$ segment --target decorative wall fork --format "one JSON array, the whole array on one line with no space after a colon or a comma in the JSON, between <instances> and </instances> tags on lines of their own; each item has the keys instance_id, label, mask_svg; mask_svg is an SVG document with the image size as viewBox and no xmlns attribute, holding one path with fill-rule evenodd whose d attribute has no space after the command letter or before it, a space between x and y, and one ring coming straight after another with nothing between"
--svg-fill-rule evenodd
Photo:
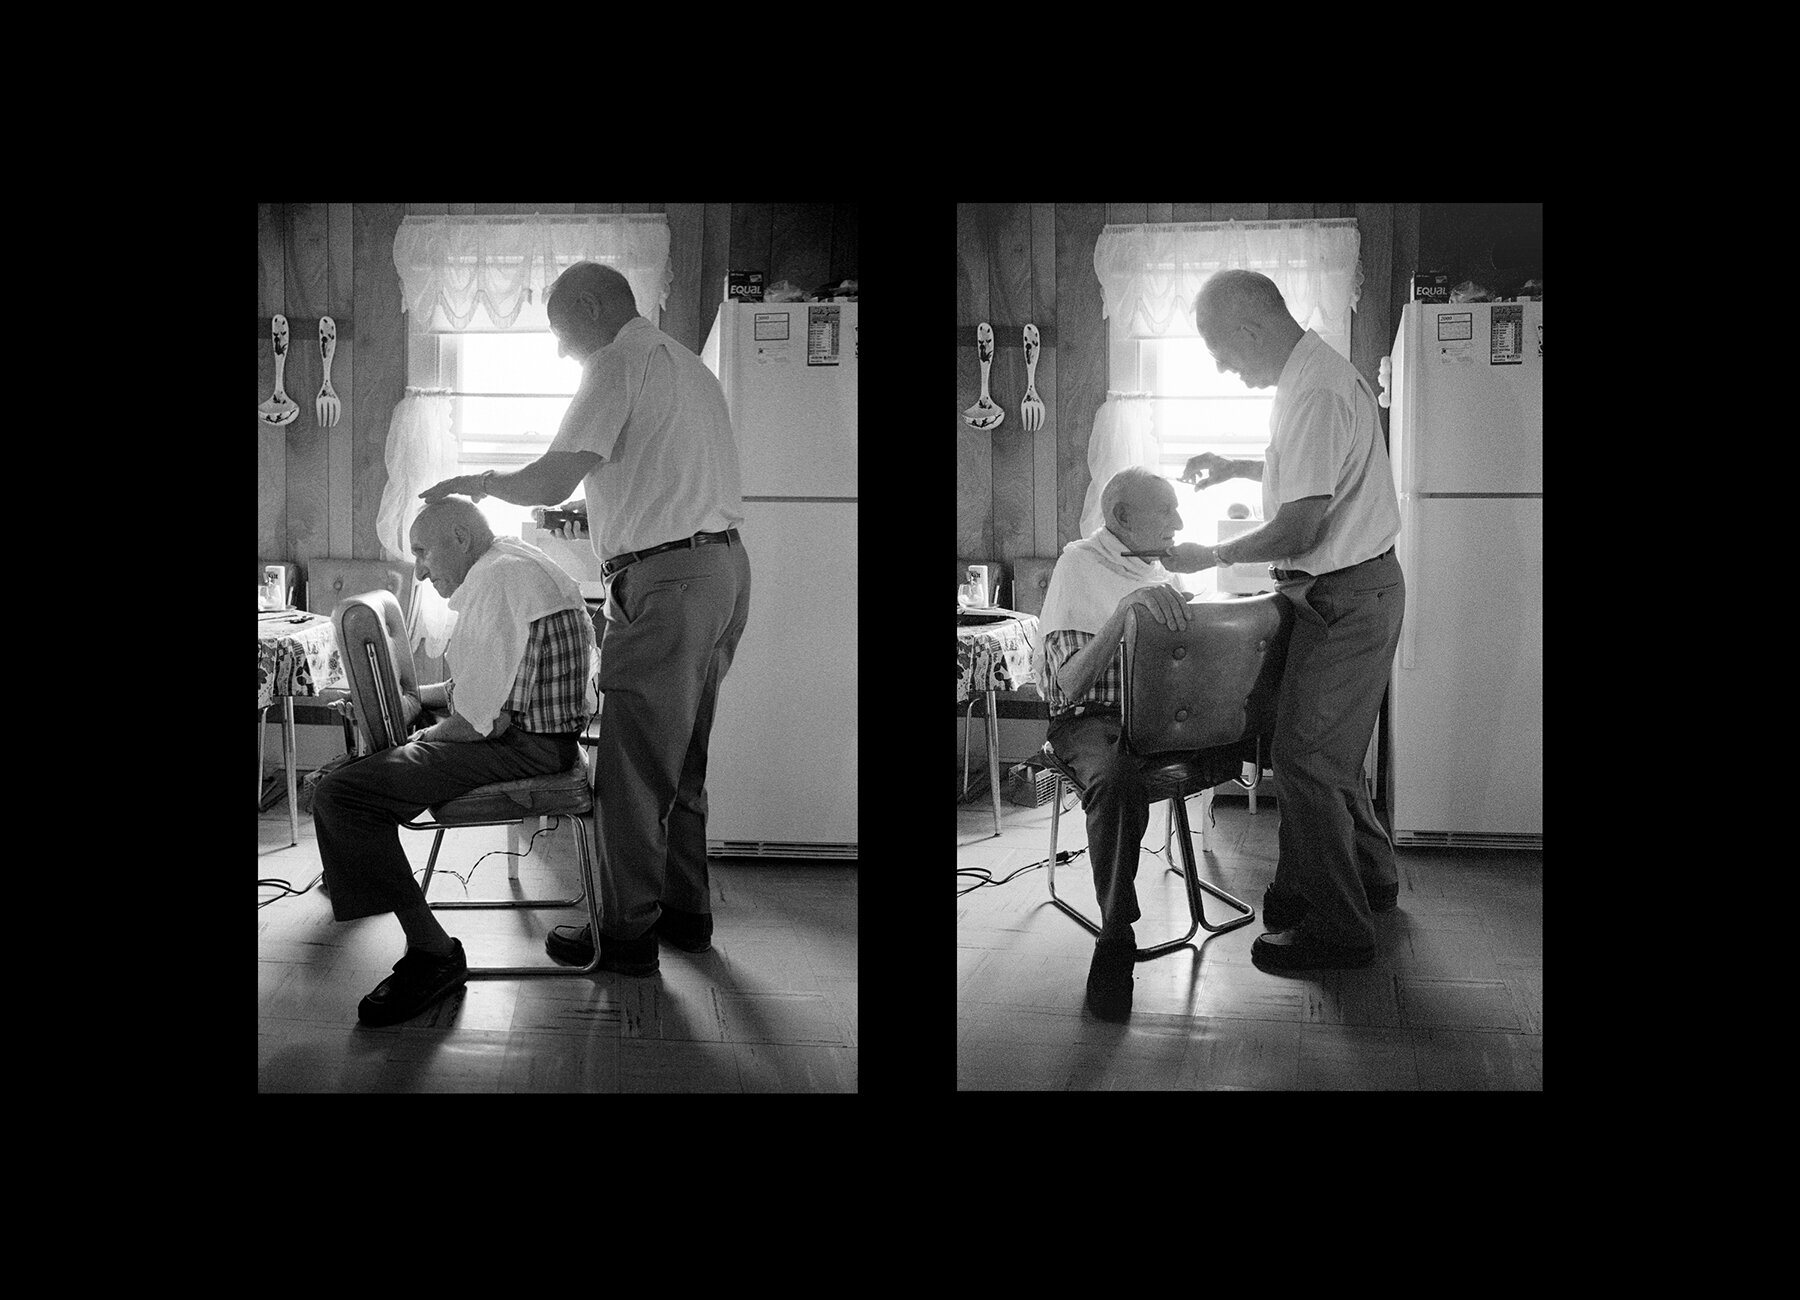
<instances>
[{"instance_id":1,"label":"decorative wall fork","mask_svg":"<svg viewBox=\"0 0 1800 1300\"><path fill-rule=\"evenodd\" d=\"M1025 429L1034 432L1044 426L1045 408L1035 387L1035 369L1040 347L1039 331L1035 325L1027 324L1024 328L1024 349L1028 375L1028 386L1020 409Z\"/></svg>"},{"instance_id":2,"label":"decorative wall fork","mask_svg":"<svg viewBox=\"0 0 1800 1300\"><path fill-rule=\"evenodd\" d=\"M321 427L334 426L337 422L341 412L340 400L331 383L330 370L335 351L336 327L332 318L327 316L320 319L319 345L324 369L324 380L316 399L317 422Z\"/></svg>"}]
</instances>

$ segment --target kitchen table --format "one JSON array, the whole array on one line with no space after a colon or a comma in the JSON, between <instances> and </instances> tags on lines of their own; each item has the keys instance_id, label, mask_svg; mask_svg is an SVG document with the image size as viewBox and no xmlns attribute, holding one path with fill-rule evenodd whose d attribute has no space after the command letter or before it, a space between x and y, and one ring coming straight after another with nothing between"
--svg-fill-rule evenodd
<instances>
[{"instance_id":1,"label":"kitchen table","mask_svg":"<svg viewBox=\"0 0 1800 1300\"><path fill-rule=\"evenodd\" d=\"M976 691L986 693L989 769L995 835L1000 834L1001 806L996 691L1016 690L1035 680L1031 659L1038 636L1038 620L1031 615L1009 611L990 613L958 612L958 654L957 703L971 700Z\"/></svg>"},{"instance_id":2,"label":"kitchen table","mask_svg":"<svg viewBox=\"0 0 1800 1300\"><path fill-rule=\"evenodd\" d=\"M262 792L262 742L267 710L279 699L283 710L283 741L292 846L298 844L297 775L297 744L292 703L296 696L317 696L330 689L347 690L348 686L330 617L299 610L259 611L259 803Z\"/></svg>"}]
</instances>

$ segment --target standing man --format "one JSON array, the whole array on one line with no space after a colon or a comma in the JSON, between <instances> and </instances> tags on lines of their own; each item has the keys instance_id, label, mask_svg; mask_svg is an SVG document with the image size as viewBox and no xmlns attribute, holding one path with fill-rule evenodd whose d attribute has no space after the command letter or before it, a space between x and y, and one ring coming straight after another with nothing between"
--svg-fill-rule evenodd
<instances>
[{"instance_id":1,"label":"standing man","mask_svg":"<svg viewBox=\"0 0 1800 1300\"><path fill-rule=\"evenodd\" d=\"M712 927L706 853L706 761L717 693L748 619L751 569L737 529L743 518L737 449L722 389L700 358L640 316L628 281L608 266L584 261L567 269L550 289L546 309L562 355L581 361L584 376L549 452L515 473L451 479L425 490L427 500L450 493L491 494L516 504L557 504L584 485L592 543L609 585L600 651L602 704L595 757L597 819L601 834L602 934L569 925L553 929L545 947L557 959L585 965L599 942L601 968L644 977L658 970L658 935L690 952L707 950Z\"/></svg>"},{"instance_id":2,"label":"standing man","mask_svg":"<svg viewBox=\"0 0 1800 1300\"><path fill-rule=\"evenodd\" d=\"M1253 271L1225 270L1208 279L1195 304L1196 323L1221 372L1234 371L1248 387L1277 389L1265 462L1232 461L1209 452L1189 460L1182 479L1201 489L1236 476L1262 480L1265 524L1215 547L1183 545L1168 560L1170 571L1194 571L1215 564L1271 561L1279 592L1296 608L1271 753L1280 819L1277 877L1264 898L1267 933L1253 944L1252 960L1267 970L1297 970L1368 965L1376 941L1371 913L1390 910L1397 902L1398 880L1392 844L1372 807L1361 772L1401 630L1406 585L1392 549L1401 520L1374 396L1361 374L1313 330L1301 330L1272 280Z\"/></svg>"}]
</instances>

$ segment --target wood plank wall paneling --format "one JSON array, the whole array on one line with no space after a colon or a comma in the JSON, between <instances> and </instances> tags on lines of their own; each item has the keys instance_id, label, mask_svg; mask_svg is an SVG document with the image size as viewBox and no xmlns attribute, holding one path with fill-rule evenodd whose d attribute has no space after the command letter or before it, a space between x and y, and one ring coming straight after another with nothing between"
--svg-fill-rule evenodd
<instances>
[{"instance_id":1,"label":"wood plank wall paneling","mask_svg":"<svg viewBox=\"0 0 1800 1300\"><path fill-rule=\"evenodd\" d=\"M959 204L957 237L958 413L979 395L979 366L959 332L987 320L998 335L989 391L1009 414L999 430L979 434L957 421L957 557L1011 559L1025 554L1053 558L1076 536L1088 488L1087 443L1108 385L1107 332L1092 255L1106 224L1357 217L1365 285L1352 330L1352 361L1379 392L1378 363L1388 352L1418 254L1421 207L1416 204L1141 203L1137 204ZM1048 412L1044 431L1027 438L1017 414L1026 381L1018 340L999 337L1003 330L1015 334L1027 320L1055 335L1041 352L1036 379Z\"/></svg>"},{"instance_id":2,"label":"wood plank wall paneling","mask_svg":"<svg viewBox=\"0 0 1800 1300\"><path fill-rule=\"evenodd\" d=\"M497 204L258 204L258 404L274 391L274 359L267 323L277 312L291 319L283 388L302 408L294 423L276 429L258 423L258 558L303 563L318 556L381 558L375 524L386 479L385 454L390 419L407 383L407 326L392 254L395 233L406 215L559 214L664 211L670 222L673 281L659 326L697 353L711 329L728 270L763 270L770 284L786 279L806 290L857 275L859 212L857 204ZM316 334L321 314L341 321L331 377L344 411L336 428L319 430L313 405L322 377Z\"/></svg>"}]
</instances>

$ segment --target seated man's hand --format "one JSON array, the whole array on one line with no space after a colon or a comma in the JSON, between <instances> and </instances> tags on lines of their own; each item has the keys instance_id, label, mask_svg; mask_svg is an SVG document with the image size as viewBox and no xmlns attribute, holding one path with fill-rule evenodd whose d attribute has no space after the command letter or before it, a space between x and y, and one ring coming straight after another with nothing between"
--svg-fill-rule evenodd
<instances>
[{"instance_id":1,"label":"seated man's hand","mask_svg":"<svg viewBox=\"0 0 1800 1300\"><path fill-rule=\"evenodd\" d=\"M1127 595L1116 609L1121 611L1130 604L1141 604L1164 626L1173 630L1184 630L1188 624L1190 616L1187 609L1185 594L1168 584L1153 584L1136 589Z\"/></svg>"},{"instance_id":2,"label":"seated man's hand","mask_svg":"<svg viewBox=\"0 0 1800 1300\"><path fill-rule=\"evenodd\" d=\"M1202 490L1237 476L1232 461L1215 453L1202 453L1189 459L1180 478L1198 490Z\"/></svg>"},{"instance_id":3,"label":"seated man's hand","mask_svg":"<svg viewBox=\"0 0 1800 1300\"><path fill-rule=\"evenodd\" d=\"M1194 573L1213 566L1217 561L1212 548L1196 543L1182 543L1172 548L1169 553L1162 561L1164 568L1174 573Z\"/></svg>"}]
</instances>

